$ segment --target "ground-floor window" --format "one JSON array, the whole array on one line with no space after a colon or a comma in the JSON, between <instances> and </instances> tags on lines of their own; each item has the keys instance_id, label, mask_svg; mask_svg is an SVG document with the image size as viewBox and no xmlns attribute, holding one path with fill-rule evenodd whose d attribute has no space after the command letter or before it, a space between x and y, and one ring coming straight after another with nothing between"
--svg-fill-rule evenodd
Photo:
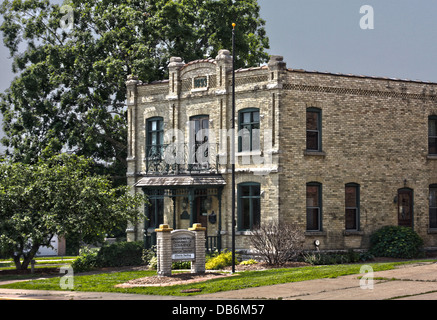
<instances>
[{"instance_id":1,"label":"ground-floor window","mask_svg":"<svg viewBox=\"0 0 437 320\"><path fill-rule=\"evenodd\" d=\"M359 230L359 199L360 195L359 190L359 184L347 184L345 187L345 230Z\"/></svg>"},{"instance_id":2,"label":"ground-floor window","mask_svg":"<svg viewBox=\"0 0 437 320\"><path fill-rule=\"evenodd\" d=\"M238 190L237 194L238 202L238 216L237 225L239 231L252 230L257 227L260 223L261 207L261 196L260 198L261 189L260 184L256 183L243 183L238 185Z\"/></svg>"},{"instance_id":3,"label":"ground-floor window","mask_svg":"<svg viewBox=\"0 0 437 320\"><path fill-rule=\"evenodd\" d=\"M307 231L321 231L321 224L322 202L322 185L319 183L308 183L306 187L306 200L307 222Z\"/></svg>"},{"instance_id":4,"label":"ground-floor window","mask_svg":"<svg viewBox=\"0 0 437 320\"><path fill-rule=\"evenodd\" d=\"M146 224L147 228L159 228L159 224L163 224L164 218L164 192L161 190L157 190L153 191L147 192L149 204L146 204L145 208L145 212L147 219Z\"/></svg>"},{"instance_id":5,"label":"ground-floor window","mask_svg":"<svg viewBox=\"0 0 437 320\"><path fill-rule=\"evenodd\" d=\"M437 229L437 184L435 184L430 186L429 201L429 215L430 221L429 228L436 229Z\"/></svg>"}]
</instances>

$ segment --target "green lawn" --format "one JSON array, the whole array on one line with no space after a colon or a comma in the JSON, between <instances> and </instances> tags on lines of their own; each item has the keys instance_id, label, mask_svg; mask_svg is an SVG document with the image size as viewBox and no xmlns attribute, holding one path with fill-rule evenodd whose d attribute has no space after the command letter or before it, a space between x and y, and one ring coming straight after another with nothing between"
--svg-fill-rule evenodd
<instances>
[{"instance_id":1,"label":"green lawn","mask_svg":"<svg viewBox=\"0 0 437 320\"><path fill-rule=\"evenodd\" d=\"M115 288L114 286L128 281L134 279L156 275L156 271L136 271L105 273L90 275L75 275L74 280L74 291L111 292L131 293L153 295L163 295L182 296L211 293L277 284L302 281L325 278L335 278L335 277L360 273L361 264L353 264L347 265L342 265L315 266L286 269L274 269L262 271L247 271L239 273L236 276L183 285L176 285L168 287L131 288L127 289ZM60 285L60 277L20 282L0 286L0 288L13 288L43 290L61 290ZM373 267L374 271L380 271L393 269L398 265L412 262L382 263L368 264ZM202 289L201 293L181 293L181 291L188 289Z\"/></svg>"}]
</instances>

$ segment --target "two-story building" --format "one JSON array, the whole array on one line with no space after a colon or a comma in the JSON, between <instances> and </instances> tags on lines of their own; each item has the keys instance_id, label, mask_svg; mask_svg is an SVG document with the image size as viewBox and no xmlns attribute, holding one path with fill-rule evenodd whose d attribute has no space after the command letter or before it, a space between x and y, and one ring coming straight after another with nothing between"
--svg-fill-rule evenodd
<instances>
[{"instance_id":1,"label":"two-story building","mask_svg":"<svg viewBox=\"0 0 437 320\"><path fill-rule=\"evenodd\" d=\"M149 245L155 242L154 229L164 223L175 229L189 228L193 223L202 223L207 229L208 247L231 248L231 193L232 134L235 138L236 216L236 250L250 250L250 235L256 226L268 221L291 222L300 226L305 232L307 248L313 248L313 241L320 240L320 249L363 249L368 247L370 233L385 225L399 225L411 227L423 238L427 247L437 246L437 83L352 75L335 74L289 69L281 56L272 56L268 64L260 67L236 70L235 77L236 116L234 132L232 128L232 58L228 50L221 50L216 58L184 63L181 58L173 57L168 67L169 80L145 84L132 75L127 82L128 126L128 183L134 192L146 192L150 203L145 209L148 219L128 228L128 240L144 240Z\"/></svg>"}]
</instances>

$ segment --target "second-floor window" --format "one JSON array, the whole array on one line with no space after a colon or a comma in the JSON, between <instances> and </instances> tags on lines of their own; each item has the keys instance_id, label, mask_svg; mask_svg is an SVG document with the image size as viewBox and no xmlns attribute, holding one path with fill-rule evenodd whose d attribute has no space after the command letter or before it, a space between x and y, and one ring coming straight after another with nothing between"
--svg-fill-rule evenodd
<instances>
[{"instance_id":1,"label":"second-floor window","mask_svg":"<svg viewBox=\"0 0 437 320\"><path fill-rule=\"evenodd\" d=\"M159 117L151 118L147 120L146 128L147 132L146 137L146 158L156 158L162 156L163 140L164 135L163 122L163 118Z\"/></svg>"},{"instance_id":2,"label":"second-floor window","mask_svg":"<svg viewBox=\"0 0 437 320\"><path fill-rule=\"evenodd\" d=\"M239 112L239 131L238 152L249 151L260 150L260 114L259 109L246 109Z\"/></svg>"},{"instance_id":3,"label":"second-floor window","mask_svg":"<svg viewBox=\"0 0 437 320\"><path fill-rule=\"evenodd\" d=\"M429 151L428 151L430 155L437 155L437 116L430 116L428 121L429 125L428 131L429 145Z\"/></svg>"},{"instance_id":4,"label":"second-floor window","mask_svg":"<svg viewBox=\"0 0 437 320\"><path fill-rule=\"evenodd\" d=\"M310 108L307 110L306 117L306 151L322 151L321 142L321 109Z\"/></svg>"}]
</instances>

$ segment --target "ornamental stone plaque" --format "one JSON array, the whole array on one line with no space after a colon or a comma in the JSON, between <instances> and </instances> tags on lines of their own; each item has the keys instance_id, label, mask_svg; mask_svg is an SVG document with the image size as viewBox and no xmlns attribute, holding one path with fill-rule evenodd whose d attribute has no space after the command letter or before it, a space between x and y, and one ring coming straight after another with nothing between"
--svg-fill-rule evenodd
<instances>
[{"instance_id":1,"label":"ornamental stone plaque","mask_svg":"<svg viewBox=\"0 0 437 320\"><path fill-rule=\"evenodd\" d=\"M183 230L177 230L172 233L172 260L177 261L195 261L195 236L194 232L187 231Z\"/></svg>"},{"instance_id":2,"label":"ornamental stone plaque","mask_svg":"<svg viewBox=\"0 0 437 320\"><path fill-rule=\"evenodd\" d=\"M194 224L193 227L188 230L177 230L175 231L167 225L160 225L160 229L154 229L157 233L157 253L158 263L157 267L158 271L158 276L171 276L172 270L172 261L191 261L191 273L205 273L205 229L199 224Z\"/></svg>"}]
</instances>

